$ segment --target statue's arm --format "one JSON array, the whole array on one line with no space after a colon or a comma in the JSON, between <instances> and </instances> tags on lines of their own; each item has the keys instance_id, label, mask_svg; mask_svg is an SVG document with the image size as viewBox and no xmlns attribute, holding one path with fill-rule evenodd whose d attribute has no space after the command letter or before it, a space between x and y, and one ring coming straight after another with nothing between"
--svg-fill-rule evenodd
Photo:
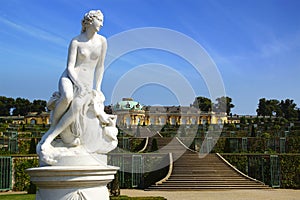
<instances>
[{"instance_id":1,"label":"statue's arm","mask_svg":"<svg viewBox=\"0 0 300 200\"><path fill-rule=\"evenodd\" d=\"M102 44L101 52L95 71L95 80L94 89L100 91L101 89L101 85L103 77L104 69L104 62L106 54L107 48L107 42L105 37L101 36L100 35Z\"/></svg>"},{"instance_id":2,"label":"statue's arm","mask_svg":"<svg viewBox=\"0 0 300 200\"><path fill-rule=\"evenodd\" d=\"M80 85L80 84L77 79L77 74L75 72L75 67L77 55L77 45L75 40L73 39L70 44L68 52L67 69L68 75L71 80L75 86L76 85L78 88Z\"/></svg>"}]
</instances>

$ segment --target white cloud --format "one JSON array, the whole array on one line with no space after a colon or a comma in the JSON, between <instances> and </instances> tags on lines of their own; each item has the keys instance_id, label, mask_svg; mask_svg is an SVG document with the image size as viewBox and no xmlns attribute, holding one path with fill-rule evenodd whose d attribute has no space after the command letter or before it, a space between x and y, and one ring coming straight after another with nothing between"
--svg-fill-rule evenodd
<instances>
[{"instance_id":1,"label":"white cloud","mask_svg":"<svg viewBox=\"0 0 300 200\"><path fill-rule=\"evenodd\" d=\"M63 38L48 32L37 27L21 24L19 24L10 20L0 17L0 22L3 23L11 28L29 35L33 37L51 42L57 45L64 46L65 46L66 40Z\"/></svg>"}]
</instances>

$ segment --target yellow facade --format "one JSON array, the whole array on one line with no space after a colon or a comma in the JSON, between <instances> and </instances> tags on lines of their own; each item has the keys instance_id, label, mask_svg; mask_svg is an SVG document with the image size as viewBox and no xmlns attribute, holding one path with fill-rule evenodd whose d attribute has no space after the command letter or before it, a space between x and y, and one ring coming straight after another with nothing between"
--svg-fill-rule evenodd
<instances>
[{"instance_id":1,"label":"yellow facade","mask_svg":"<svg viewBox=\"0 0 300 200\"><path fill-rule=\"evenodd\" d=\"M35 112L31 113L28 114L28 115L24 117L26 125L27 124L39 124L37 125L45 124L45 125L50 123L50 114L47 112L43 112L39 114Z\"/></svg>"},{"instance_id":2,"label":"yellow facade","mask_svg":"<svg viewBox=\"0 0 300 200\"><path fill-rule=\"evenodd\" d=\"M202 112L198 109L193 107L171 106L142 106L137 102L130 98L124 98L122 101L113 106L112 113L118 116L117 124L120 126L141 125L162 125L166 124L175 125L181 125L204 124L220 124L227 123L227 117L226 113Z\"/></svg>"}]
</instances>

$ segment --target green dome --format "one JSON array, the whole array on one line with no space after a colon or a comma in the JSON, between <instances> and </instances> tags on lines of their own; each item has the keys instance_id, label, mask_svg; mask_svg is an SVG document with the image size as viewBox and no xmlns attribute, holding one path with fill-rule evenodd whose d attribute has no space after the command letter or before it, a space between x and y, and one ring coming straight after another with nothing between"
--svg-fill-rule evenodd
<instances>
[{"instance_id":1,"label":"green dome","mask_svg":"<svg viewBox=\"0 0 300 200\"><path fill-rule=\"evenodd\" d=\"M143 105L140 105L140 103L135 101L131 98L123 98L122 101L119 102L113 106L113 108L115 111L120 110L142 110Z\"/></svg>"}]
</instances>

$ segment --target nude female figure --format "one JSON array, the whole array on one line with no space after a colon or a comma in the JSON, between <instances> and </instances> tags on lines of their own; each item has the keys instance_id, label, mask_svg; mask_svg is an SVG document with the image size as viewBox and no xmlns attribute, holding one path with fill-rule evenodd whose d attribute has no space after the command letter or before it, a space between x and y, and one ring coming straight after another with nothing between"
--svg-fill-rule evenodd
<instances>
[{"instance_id":1,"label":"nude female figure","mask_svg":"<svg viewBox=\"0 0 300 200\"><path fill-rule=\"evenodd\" d=\"M62 132L75 121L78 114L83 109L83 105L89 101L93 90L99 91L101 93L100 89L104 70L104 60L107 47L106 38L96 33L103 27L103 14L99 11L91 11L86 14L85 15L82 21L82 29L81 34L72 39L69 48L67 66L60 79L59 84L59 97L55 104L52 116L52 121L50 129L44 135L38 147L38 151L45 151L51 147L51 142ZM102 122L106 123L110 123L111 119L107 116L101 118ZM80 141L74 141L74 145L79 145Z\"/></svg>"}]
</instances>

